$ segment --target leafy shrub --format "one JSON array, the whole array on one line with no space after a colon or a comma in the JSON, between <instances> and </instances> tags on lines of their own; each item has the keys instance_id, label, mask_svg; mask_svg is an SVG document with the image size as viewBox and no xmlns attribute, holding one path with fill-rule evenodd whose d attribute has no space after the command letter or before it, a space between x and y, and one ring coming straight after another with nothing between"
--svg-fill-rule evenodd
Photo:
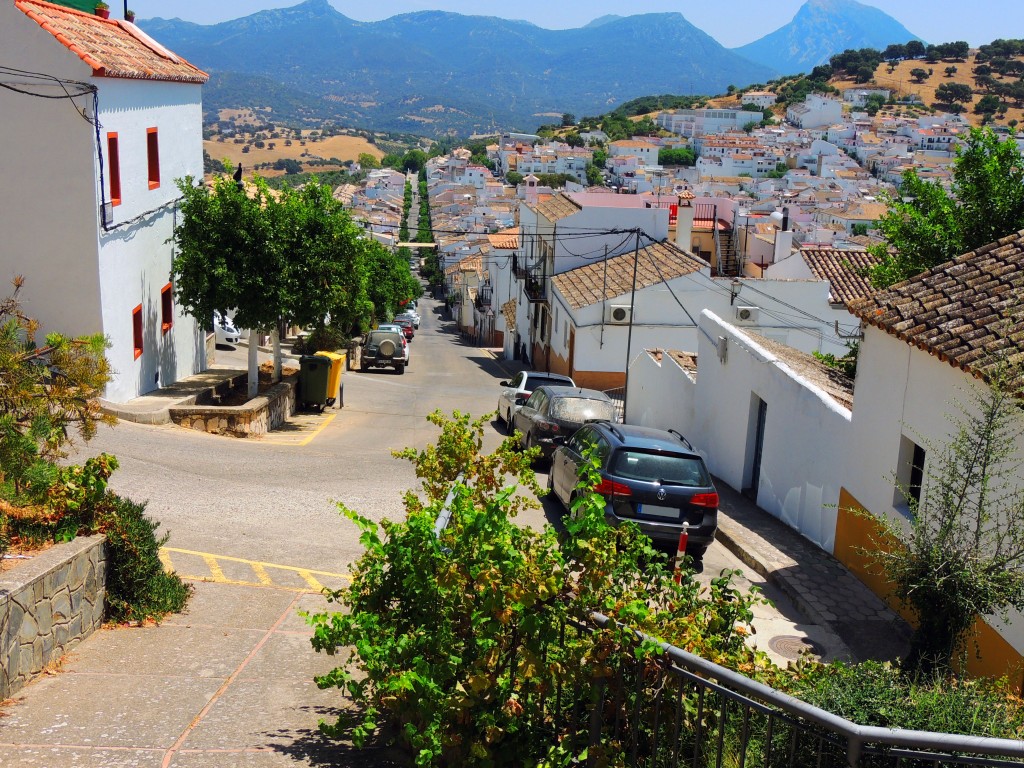
<instances>
[{"instance_id":1,"label":"leafy shrub","mask_svg":"<svg viewBox=\"0 0 1024 768\"><path fill-rule=\"evenodd\" d=\"M395 454L411 460L422 483L423 498L411 491L405 496L406 520L377 524L342 506L343 513L359 527L365 552L354 566L351 586L329 594L344 610L309 616L315 649L332 655L346 649L348 663L317 679L320 688L340 687L362 706L321 729L330 736L348 735L360 746L377 730L380 718L400 727L400 737L421 765L520 765L536 763L586 730L577 719L546 717L556 696L562 709L588 706L595 679L610 675L619 662L655 669L660 648L639 643L631 630L618 626L598 630L589 619L594 608L630 627L646 630L730 667L767 679L779 671L761 654L744 643L755 599L738 593L726 573L705 593L691 577L676 585L665 559L633 525L612 528L605 522L603 498L582 492L562 535L549 526L540 532L515 524L516 512L535 505L539 490L530 463L537 451L519 452L510 437L493 454L481 455L483 422L458 413L450 420L435 412L428 419L442 429L436 445ZM433 527L450 491L450 521L438 537ZM658 683L654 676L642 675L646 693ZM507 483L513 477L528 494Z\"/></svg>"},{"instance_id":2,"label":"leafy shrub","mask_svg":"<svg viewBox=\"0 0 1024 768\"><path fill-rule=\"evenodd\" d=\"M347 348L349 341L349 336L336 326L328 325L321 328L317 328L307 335L297 338L293 344L292 350L294 354L313 354L318 351L334 351Z\"/></svg>"},{"instance_id":3,"label":"leafy shrub","mask_svg":"<svg viewBox=\"0 0 1024 768\"><path fill-rule=\"evenodd\" d=\"M107 573L107 619L115 621L140 621L148 619L158 619L168 613L182 611L193 589L176 574L166 572L159 558L159 549L168 541L168 533L157 539L156 532L160 525L145 515L145 505L108 493L99 517L99 528L107 537L108 564Z\"/></svg>"},{"instance_id":4,"label":"leafy shrub","mask_svg":"<svg viewBox=\"0 0 1024 768\"><path fill-rule=\"evenodd\" d=\"M1005 680L997 681L986 679L967 680L939 675L914 677L891 665L878 662L868 662L852 665L837 662L830 664L810 664L802 667L789 692L800 698L859 724L1017 739L1024 737L1024 710L1018 697L1009 693Z\"/></svg>"}]
</instances>

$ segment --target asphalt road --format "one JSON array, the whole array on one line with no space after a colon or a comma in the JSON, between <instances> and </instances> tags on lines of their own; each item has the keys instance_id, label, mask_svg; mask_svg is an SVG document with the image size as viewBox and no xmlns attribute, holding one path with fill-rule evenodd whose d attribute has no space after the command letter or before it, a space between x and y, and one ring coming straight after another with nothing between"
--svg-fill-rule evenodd
<instances>
[{"instance_id":1,"label":"asphalt road","mask_svg":"<svg viewBox=\"0 0 1024 768\"><path fill-rule=\"evenodd\" d=\"M429 445L439 432L425 417L437 408L446 413L458 410L478 416L496 409L498 382L510 374L490 352L464 343L433 300L425 299L419 304L423 322L413 341L409 368L402 377L387 369L344 373L345 407L307 444L280 445L268 440L237 440L186 431L174 426L153 427L126 422L102 431L83 451L87 456L102 450L116 454L120 463L110 486L133 499L148 501L148 510L170 534L169 547L342 574L361 552L356 527L338 513L338 500L374 520L403 516L402 493L418 485L410 463L391 457L391 450ZM756 611L763 635L808 634L827 654L831 639L807 624L789 603L754 574L745 574L739 583L760 588L776 604ZM717 542L706 554L701 579L709 580L725 569L748 570ZM522 525L559 524L562 510L551 498L519 519ZM245 349L218 351L218 363L245 368ZM485 429L484 449L493 449L503 437L502 429L493 423Z\"/></svg>"}]
</instances>

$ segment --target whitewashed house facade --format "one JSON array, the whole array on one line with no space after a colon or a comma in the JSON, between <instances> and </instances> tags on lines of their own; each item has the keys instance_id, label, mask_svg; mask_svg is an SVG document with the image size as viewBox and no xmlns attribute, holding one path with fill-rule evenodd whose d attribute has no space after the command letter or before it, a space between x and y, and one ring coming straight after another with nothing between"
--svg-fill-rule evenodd
<instances>
[{"instance_id":1,"label":"whitewashed house facade","mask_svg":"<svg viewBox=\"0 0 1024 768\"><path fill-rule=\"evenodd\" d=\"M6 74L3 79L17 90L0 89L0 144L0 174L5 179L0 206L0 277L6 282L19 273L27 279L23 293L27 313L42 322L42 330L74 335L103 333L111 343L107 355L114 373L104 395L111 402L124 402L204 369L206 336L195 320L181 313L173 299L171 237L180 196L174 180L187 176L202 180L201 88L208 76L162 47L133 25L34 0L0 3L0 47L4 65L46 77Z\"/></svg>"}]
</instances>

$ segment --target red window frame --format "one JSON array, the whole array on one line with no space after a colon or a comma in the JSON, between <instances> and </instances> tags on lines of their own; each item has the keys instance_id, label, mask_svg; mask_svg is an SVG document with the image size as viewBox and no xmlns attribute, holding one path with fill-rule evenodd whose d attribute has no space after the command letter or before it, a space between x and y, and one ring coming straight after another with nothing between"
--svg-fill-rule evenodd
<instances>
[{"instance_id":1,"label":"red window frame","mask_svg":"<svg viewBox=\"0 0 1024 768\"><path fill-rule=\"evenodd\" d=\"M161 290L161 325L162 333L166 334L171 328L173 324L173 302L172 283L167 283Z\"/></svg>"},{"instance_id":2,"label":"red window frame","mask_svg":"<svg viewBox=\"0 0 1024 768\"><path fill-rule=\"evenodd\" d=\"M107 132L107 139L108 167L111 203L114 207L122 203L121 189L120 167L119 150L119 141L117 132Z\"/></svg>"},{"instance_id":3,"label":"red window frame","mask_svg":"<svg viewBox=\"0 0 1024 768\"><path fill-rule=\"evenodd\" d=\"M158 131L156 127L147 128L147 150L148 172L148 185L150 190L157 189L160 185L159 149L158 136Z\"/></svg>"},{"instance_id":4,"label":"red window frame","mask_svg":"<svg viewBox=\"0 0 1024 768\"><path fill-rule=\"evenodd\" d=\"M134 353L134 359L138 359L143 353L143 329L142 306L140 303L132 312L133 337Z\"/></svg>"}]
</instances>

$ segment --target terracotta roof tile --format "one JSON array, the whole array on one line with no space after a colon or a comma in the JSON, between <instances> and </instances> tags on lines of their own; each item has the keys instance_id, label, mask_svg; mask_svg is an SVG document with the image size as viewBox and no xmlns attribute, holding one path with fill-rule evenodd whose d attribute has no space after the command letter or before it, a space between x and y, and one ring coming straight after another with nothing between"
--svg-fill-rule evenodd
<instances>
[{"instance_id":1,"label":"terracotta roof tile","mask_svg":"<svg viewBox=\"0 0 1024 768\"><path fill-rule=\"evenodd\" d=\"M166 49L132 24L108 19L39 0L15 0L15 6L33 20L92 68L94 76L204 83L208 80L208 75Z\"/></svg>"},{"instance_id":2,"label":"terracotta roof tile","mask_svg":"<svg viewBox=\"0 0 1024 768\"><path fill-rule=\"evenodd\" d=\"M866 269L877 264L878 259L866 251L825 248L803 248L800 253L817 279L828 280L830 285L830 302L845 305L852 301L869 295L874 292L870 279L863 274Z\"/></svg>"},{"instance_id":3,"label":"terracotta roof tile","mask_svg":"<svg viewBox=\"0 0 1024 768\"><path fill-rule=\"evenodd\" d=\"M625 254L576 268L553 277L552 282L566 300L575 310L630 293L633 287L634 253L630 252ZM708 266L705 262L683 251L671 243L664 241L640 249L636 275L637 290L698 271Z\"/></svg>"},{"instance_id":4,"label":"terracotta roof tile","mask_svg":"<svg viewBox=\"0 0 1024 768\"><path fill-rule=\"evenodd\" d=\"M582 210L582 206L570 198L562 194L556 194L549 198L541 200L534 206L534 210L545 217L548 221L553 223L576 213Z\"/></svg>"},{"instance_id":5,"label":"terracotta roof tile","mask_svg":"<svg viewBox=\"0 0 1024 768\"><path fill-rule=\"evenodd\" d=\"M511 250L519 247L519 227L512 227L487 236L492 247L499 249Z\"/></svg>"},{"instance_id":6,"label":"terracotta roof tile","mask_svg":"<svg viewBox=\"0 0 1024 768\"><path fill-rule=\"evenodd\" d=\"M1024 234L1023 230L936 267L888 289L850 303L847 308L863 321L980 378L988 379L1001 357L1012 363L1024 364Z\"/></svg>"}]
</instances>

